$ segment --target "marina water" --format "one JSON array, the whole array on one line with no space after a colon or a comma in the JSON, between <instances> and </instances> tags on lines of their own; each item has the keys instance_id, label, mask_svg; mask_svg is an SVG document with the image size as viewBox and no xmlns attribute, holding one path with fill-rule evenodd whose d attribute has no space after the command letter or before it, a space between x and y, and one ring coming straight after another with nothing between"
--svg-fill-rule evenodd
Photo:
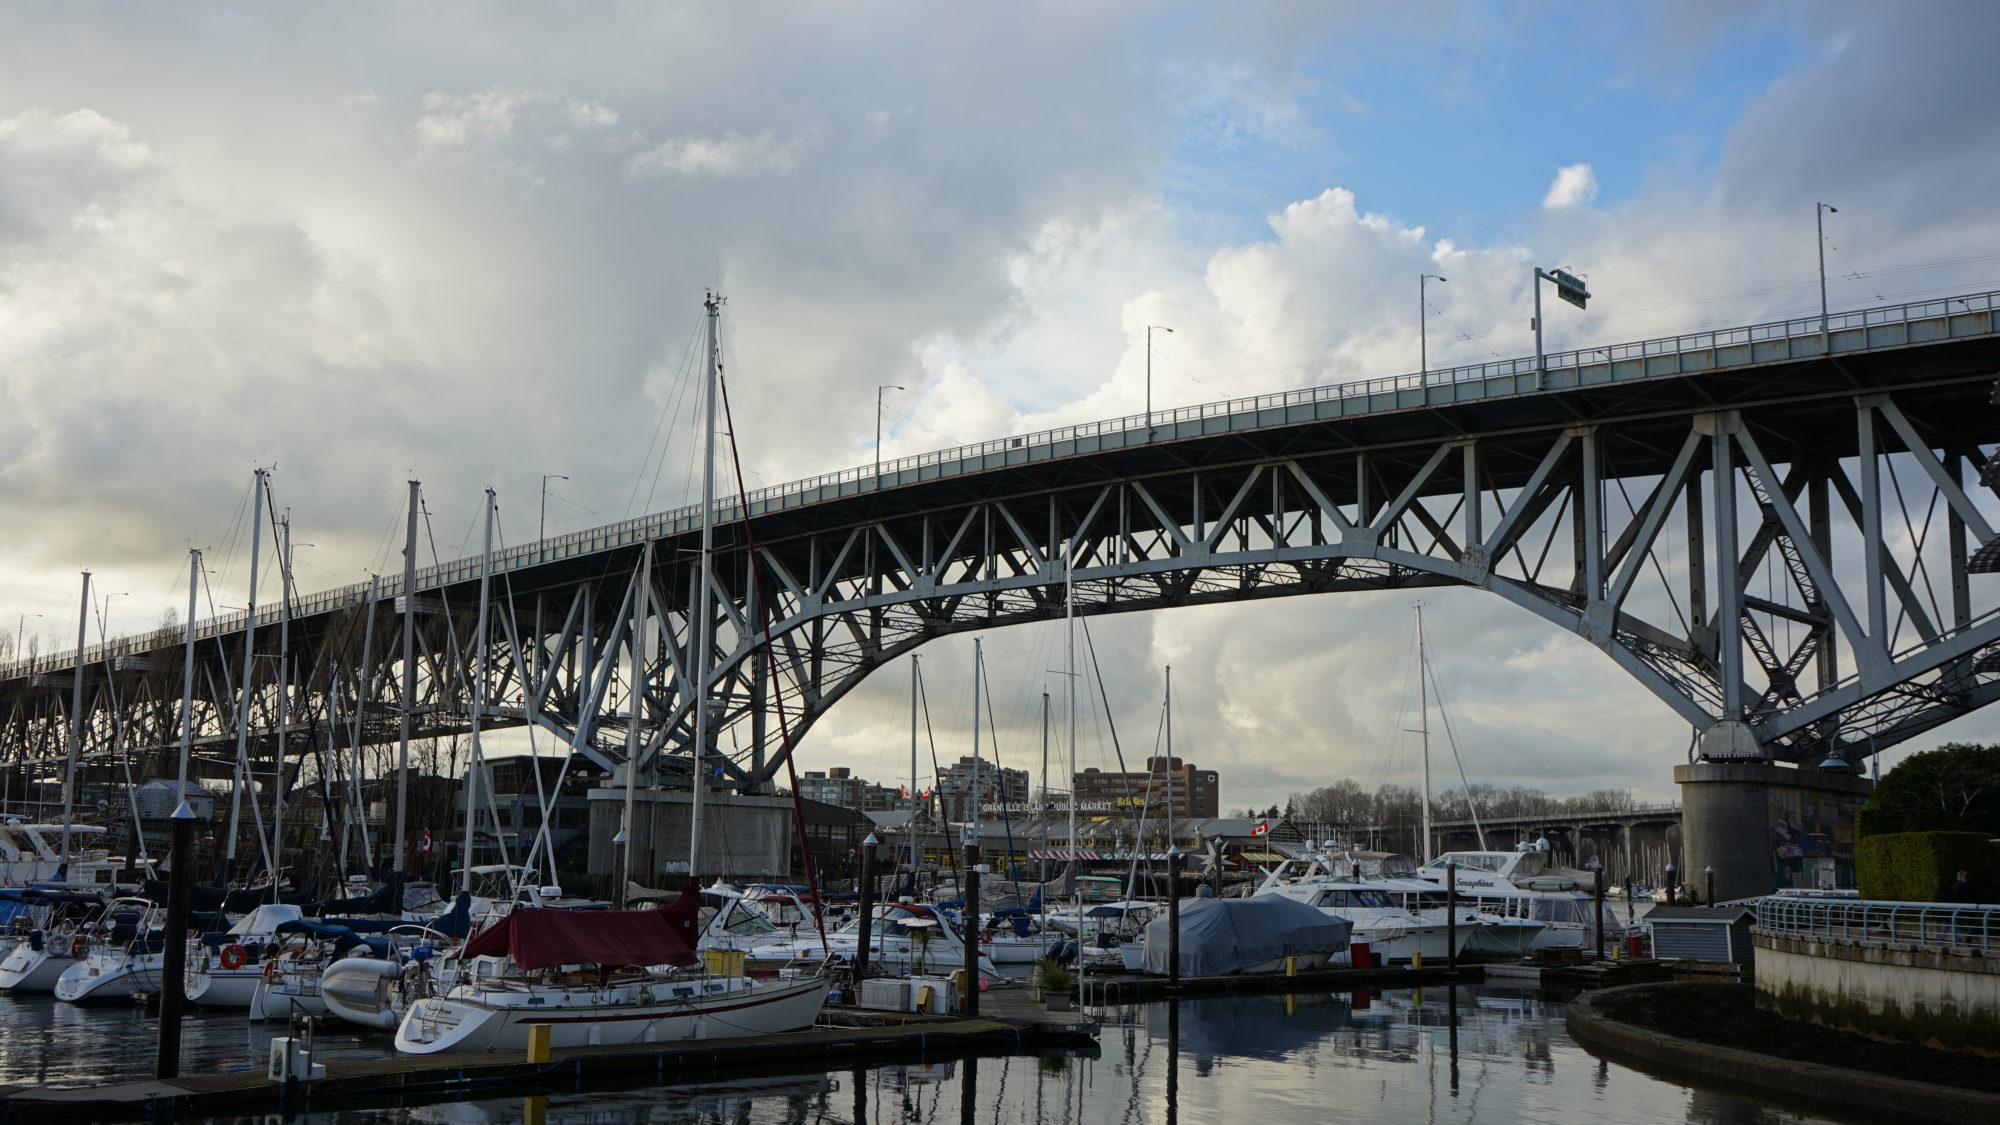
<instances>
[{"instance_id":1,"label":"marina water","mask_svg":"<svg viewBox=\"0 0 2000 1125\"><path fill-rule=\"evenodd\" d=\"M551 1091L546 1097L494 1096L300 1114L309 1125L505 1125L568 1122L594 1125L729 1122L733 1125L864 1123L868 1125L1156 1125L1455 1122L1748 1125L1853 1125L1872 1120L1771 1107L1755 1097L1664 1080L1594 1057L1568 1039L1560 1004L1517 989L1465 986L1373 993L1222 997L1104 1008L1098 1057L992 1057L685 1085ZM122 1006L85 1008L27 997L0 1000L0 1084L87 1086L149 1075L155 1024ZM270 1037L287 1033L283 1024L251 1024L235 1013L193 1014L186 1022L184 1074L263 1068ZM333 1032L316 1040L320 1060L390 1055L388 1038Z\"/></svg>"}]
</instances>

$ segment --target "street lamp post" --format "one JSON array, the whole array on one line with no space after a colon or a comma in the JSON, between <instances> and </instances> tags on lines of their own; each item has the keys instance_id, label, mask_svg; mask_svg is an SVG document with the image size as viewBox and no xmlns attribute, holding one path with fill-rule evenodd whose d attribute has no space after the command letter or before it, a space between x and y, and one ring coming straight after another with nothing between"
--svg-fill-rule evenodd
<instances>
[{"instance_id":1,"label":"street lamp post","mask_svg":"<svg viewBox=\"0 0 2000 1125\"><path fill-rule=\"evenodd\" d=\"M44 618L45 614L37 613L24 613L17 616L17 628L14 637L14 648L13 659L19 660L24 658L26 647L24 637L25 620L32 618Z\"/></svg>"},{"instance_id":2,"label":"street lamp post","mask_svg":"<svg viewBox=\"0 0 2000 1125\"><path fill-rule=\"evenodd\" d=\"M881 462L881 451L883 424L883 400L884 392L889 389L906 390L906 387L898 385L878 385L877 390L876 428L875 437L874 472L876 487L880 488Z\"/></svg>"},{"instance_id":3,"label":"street lamp post","mask_svg":"<svg viewBox=\"0 0 2000 1125\"><path fill-rule=\"evenodd\" d=\"M546 552L541 543L545 537L547 482L552 479L571 480L569 476L558 474L543 474L541 478L537 541L537 562L542 561Z\"/></svg>"},{"instance_id":4,"label":"street lamp post","mask_svg":"<svg viewBox=\"0 0 2000 1125\"><path fill-rule=\"evenodd\" d=\"M1819 283L1822 307L1822 354L1830 354L1830 335L1824 251L1825 246L1823 227L1824 214L1830 213L1838 213L1838 208L1823 202L1816 202L1816 239L1818 258Z\"/></svg>"},{"instance_id":5,"label":"street lamp post","mask_svg":"<svg viewBox=\"0 0 2000 1125\"><path fill-rule=\"evenodd\" d=\"M1147 325L1145 403L1148 441L1153 437L1152 378L1152 333L1157 330L1172 333L1173 329L1165 326Z\"/></svg>"},{"instance_id":6,"label":"street lamp post","mask_svg":"<svg viewBox=\"0 0 2000 1125\"><path fill-rule=\"evenodd\" d=\"M1448 279L1440 275L1420 274L1420 376L1427 376L1427 303L1425 299L1425 283L1429 280L1447 281Z\"/></svg>"}]
</instances>

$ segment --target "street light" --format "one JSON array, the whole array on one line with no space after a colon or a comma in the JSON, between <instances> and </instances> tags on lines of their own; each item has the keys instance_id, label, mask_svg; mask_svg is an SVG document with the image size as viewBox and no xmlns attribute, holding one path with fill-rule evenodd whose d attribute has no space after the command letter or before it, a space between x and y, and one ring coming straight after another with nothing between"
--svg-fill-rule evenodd
<instances>
[{"instance_id":1,"label":"street light","mask_svg":"<svg viewBox=\"0 0 2000 1125\"><path fill-rule=\"evenodd\" d=\"M26 647L24 640L24 632L25 620L31 618L45 618L44 614L39 613L25 614L18 615L17 622L17 628L14 638L14 660L23 659Z\"/></svg>"},{"instance_id":2,"label":"street light","mask_svg":"<svg viewBox=\"0 0 2000 1125\"><path fill-rule=\"evenodd\" d=\"M1147 325L1146 378L1145 392L1146 396L1146 415L1148 438L1149 442L1153 435L1152 417L1153 413L1151 388L1152 382L1152 335L1155 330L1165 331L1171 334L1174 330L1170 327Z\"/></svg>"},{"instance_id":3,"label":"street light","mask_svg":"<svg viewBox=\"0 0 2000 1125\"><path fill-rule=\"evenodd\" d=\"M1825 246L1823 228L1824 215L1828 213L1838 213L1838 208L1823 202L1816 202L1816 235L1820 291L1822 302L1822 354L1830 354L1830 336L1824 250Z\"/></svg>"},{"instance_id":4,"label":"street light","mask_svg":"<svg viewBox=\"0 0 2000 1125\"><path fill-rule=\"evenodd\" d=\"M876 487L880 488L882 431L883 429L883 395L887 389L908 390L903 385L877 385L877 402L874 465L874 476L876 480Z\"/></svg>"},{"instance_id":5,"label":"street light","mask_svg":"<svg viewBox=\"0 0 2000 1125\"><path fill-rule=\"evenodd\" d=\"M540 495L540 507L538 521L537 548L537 562L541 561L546 551L541 545L545 535L547 484L550 479L558 479L569 481L570 477L559 474L543 474L541 478Z\"/></svg>"},{"instance_id":6,"label":"street light","mask_svg":"<svg viewBox=\"0 0 2000 1125\"><path fill-rule=\"evenodd\" d=\"M1427 374L1427 327L1426 322L1427 306L1424 293L1427 280L1438 280L1445 283L1448 279L1440 275L1420 274L1420 377Z\"/></svg>"}]
</instances>

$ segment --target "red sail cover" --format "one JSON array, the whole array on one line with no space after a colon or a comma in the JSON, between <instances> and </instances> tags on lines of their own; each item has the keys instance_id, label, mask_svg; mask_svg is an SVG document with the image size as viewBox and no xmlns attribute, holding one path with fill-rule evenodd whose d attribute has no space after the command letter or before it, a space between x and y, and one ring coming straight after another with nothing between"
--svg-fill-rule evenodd
<instances>
[{"instance_id":1,"label":"red sail cover","mask_svg":"<svg viewBox=\"0 0 2000 1125\"><path fill-rule=\"evenodd\" d=\"M663 911L577 911L530 908L514 910L498 923L475 934L461 950L460 957L510 955L523 970L577 964L611 966L694 965L699 958L677 932L672 918Z\"/></svg>"},{"instance_id":2,"label":"red sail cover","mask_svg":"<svg viewBox=\"0 0 2000 1125\"><path fill-rule=\"evenodd\" d=\"M685 945L692 949L699 944L700 912L702 905L698 883L691 879L674 900L656 907L656 911L665 915L671 920L675 931Z\"/></svg>"}]
</instances>

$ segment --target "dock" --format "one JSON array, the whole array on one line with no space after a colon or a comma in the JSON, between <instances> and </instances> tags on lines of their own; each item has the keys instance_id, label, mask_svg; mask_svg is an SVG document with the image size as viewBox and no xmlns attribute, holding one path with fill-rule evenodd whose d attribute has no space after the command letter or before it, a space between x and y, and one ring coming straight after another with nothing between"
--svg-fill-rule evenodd
<instances>
[{"instance_id":1,"label":"dock","mask_svg":"<svg viewBox=\"0 0 2000 1125\"><path fill-rule=\"evenodd\" d=\"M1066 1049L1095 1049L1094 1026L1080 1013L1046 1013L1019 988L983 993L979 1018L829 1008L813 1030L771 1035L639 1045L592 1046L554 1049L547 1063L528 1063L521 1052L487 1052L327 1061L322 1078L281 1083L258 1071L212 1073L61 1089L0 1085L0 1122L101 1121L295 1112L344 1106L379 1105L457 1097L476 1090L486 1097L514 1091L533 1094L801 1073L863 1065L924 1063L972 1056Z\"/></svg>"}]
</instances>

